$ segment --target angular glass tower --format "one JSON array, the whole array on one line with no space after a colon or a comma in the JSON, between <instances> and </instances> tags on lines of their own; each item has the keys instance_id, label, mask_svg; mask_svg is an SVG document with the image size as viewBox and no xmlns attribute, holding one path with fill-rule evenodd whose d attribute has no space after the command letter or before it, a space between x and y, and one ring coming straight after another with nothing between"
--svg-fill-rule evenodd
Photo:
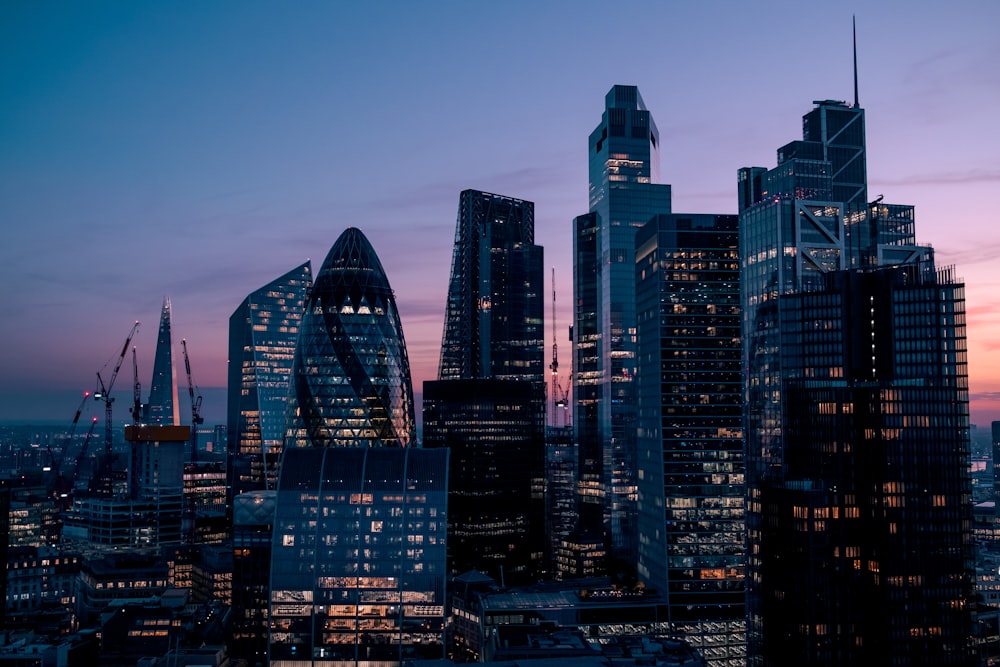
<instances>
[{"instance_id":1,"label":"angular glass tower","mask_svg":"<svg viewBox=\"0 0 1000 667\"><path fill-rule=\"evenodd\" d=\"M703 652L710 666L743 667L746 659L744 585L745 540L738 242L736 215L674 214L656 216L636 233L638 364L639 548L638 574L641 582L665 596L673 628Z\"/></svg>"},{"instance_id":2,"label":"angular glass tower","mask_svg":"<svg viewBox=\"0 0 1000 667\"><path fill-rule=\"evenodd\" d=\"M277 494L270 576L269 664L277 666L347 665L396 666L412 659L444 659L448 451L416 448L340 447L314 447L286 449Z\"/></svg>"},{"instance_id":3,"label":"angular glass tower","mask_svg":"<svg viewBox=\"0 0 1000 667\"><path fill-rule=\"evenodd\" d=\"M229 327L228 404L228 468L230 496L226 503L232 508L232 498L244 492L275 488L285 434L290 380L295 347L307 297L312 283L311 265L306 262L248 295L230 317Z\"/></svg>"},{"instance_id":4,"label":"angular glass tower","mask_svg":"<svg viewBox=\"0 0 1000 667\"><path fill-rule=\"evenodd\" d=\"M336 240L317 275L306 305L293 360L288 440L291 446L347 447L356 446L407 447L415 444L415 418L410 368L398 311L386 274L373 248L359 229L349 228Z\"/></svg>"},{"instance_id":5,"label":"angular glass tower","mask_svg":"<svg viewBox=\"0 0 1000 667\"><path fill-rule=\"evenodd\" d=\"M634 566L637 550L636 517L636 403L635 399L636 349L634 244L635 230L656 214L671 212L671 186L659 183L659 134L636 86L616 85L606 94L604 114L588 141L590 215L577 217L574 224L574 396L575 410L574 423L580 448L581 498L581 519L586 521L595 495L603 500L602 524L588 529L608 532L614 552ZM592 479L599 464L601 480Z\"/></svg>"},{"instance_id":6,"label":"angular glass tower","mask_svg":"<svg viewBox=\"0 0 1000 667\"><path fill-rule=\"evenodd\" d=\"M461 192L439 369L439 380L493 377L544 382L543 249L534 244L534 203L471 189Z\"/></svg>"},{"instance_id":7,"label":"angular glass tower","mask_svg":"<svg viewBox=\"0 0 1000 667\"><path fill-rule=\"evenodd\" d=\"M477 568L511 584L535 581L544 570L544 501L545 403L543 292L543 248L534 244L534 203L470 189L461 192L455 239L438 380L424 383L423 443L426 448L451 448L453 468L449 486L449 568L455 575Z\"/></svg>"},{"instance_id":8,"label":"angular glass tower","mask_svg":"<svg viewBox=\"0 0 1000 667\"><path fill-rule=\"evenodd\" d=\"M931 248L915 244L913 207L865 201L863 109L827 99L803 118L804 138L780 149L776 169L746 168L739 171L742 338L745 392L748 554L747 567L748 659L751 666L875 664L922 665L975 665L971 641L974 587L964 287L950 269L936 270Z\"/></svg>"},{"instance_id":9,"label":"angular glass tower","mask_svg":"<svg viewBox=\"0 0 1000 667\"><path fill-rule=\"evenodd\" d=\"M165 297L162 305L157 342L155 351L153 373L148 403L145 407L145 424L180 426L178 394L176 371L172 358L171 319L171 303L168 297Z\"/></svg>"}]
</instances>

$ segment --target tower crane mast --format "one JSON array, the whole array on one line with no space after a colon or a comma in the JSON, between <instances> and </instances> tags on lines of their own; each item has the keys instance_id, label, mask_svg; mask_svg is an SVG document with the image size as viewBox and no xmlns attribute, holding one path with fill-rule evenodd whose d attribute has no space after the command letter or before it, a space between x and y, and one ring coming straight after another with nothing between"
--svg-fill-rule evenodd
<instances>
[{"instance_id":1,"label":"tower crane mast","mask_svg":"<svg viewBox=\"0 0 1000 667\"><path fill-rule=\"evenodd\" d=\"M188 389L191 407L191 447L192 451L191 456L191 462L197 463L197 426L205 422L200 413L202 398L199 391L197 397L194 384L193 383L190 363L186 345L186 339L182 339L182 346L186 375L187 375Z\"/></svg>"},{"instance_id":2,"label":"tower crane mast","mask_svg":"<svg viewBox=\"0 0 1000 667\"><path fill-rule=\"evenodd\" d=\"M555 419L558 408L562 408L564 411L568 409L568 390L559 384L558 369L559 365L558 358L557 329L556 320L556 299L555 276L555 270L553 267L551 280L552 290L552 329L553 333L552 354L552 361L550 365L551 373L553 408L553 419ZM567 416L565 411L563 414L563 426L567 426Z\"/></svg>"},{"instance_id":3,"label":"tower crane mast","mask_svg":"<svg viewBox=\"0 0 1000 667\"><path fill-rule=\"evenodd\" d=\"M113 430L112 409L114 399L111 395L111 391L131 342L139 327L139 321L135 321L126 339L107 384L106 385L99 370L97 374L97 388L94 393L95 400L102 401L105 407L105 444L104 459L102 463L102 472L110 475L111 471Z\"/></svg>"}]
</instances>

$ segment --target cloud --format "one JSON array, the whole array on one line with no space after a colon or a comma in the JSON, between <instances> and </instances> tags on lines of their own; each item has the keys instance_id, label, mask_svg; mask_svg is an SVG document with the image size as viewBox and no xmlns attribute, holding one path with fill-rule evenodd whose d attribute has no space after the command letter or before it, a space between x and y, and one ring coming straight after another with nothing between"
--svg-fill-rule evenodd
<instances>
[{"instance_id":1,"label":"cloud","mask_svg":"<svg viewBox=\"0 0 1000 667\"><path fill-rule=\"evenodd\" d=\"M931 173L908 176L896 179L874 179L869 181L869 189L881 186L936 186L959 185L982 183L1000 183L1000 170L978 169L972 169L965 171Z\"/></svg>"},{"instance_id":2,"label":"cloud","mask_svg":"<svg viewBox=\"0 0 1000 667\"><path fill-rule=\"evenodd\" d=\"M979 243L972 247L960 248L937 248L937 254L939 258L945 260L947 264L970 265L985 262L995 262L1000 250L1000 241L993 241L985 243Z\"/></svg>"},{"instance_id":3,"label":"cloud","mask_svg":"<svg viewBox=\"0 0 1000 667\"><path fill-rule=\"evenodd\" d=\"M973 392L969 394L970 402L1000 402L1000 391L995 391L991 392Z\"/></svg>"}]
</instances>

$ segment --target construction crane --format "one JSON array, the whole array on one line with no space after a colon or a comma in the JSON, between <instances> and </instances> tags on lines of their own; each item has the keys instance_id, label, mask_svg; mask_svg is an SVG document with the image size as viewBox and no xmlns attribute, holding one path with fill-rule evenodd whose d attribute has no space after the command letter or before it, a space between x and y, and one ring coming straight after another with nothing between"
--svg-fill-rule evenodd
<instances>
[{"instance_id":1,"label":"construction crane","mask_svg":"<svg viewBox=\"0 0 1000 667\"><path fill-rule=\"evenodd\" d=\"M142 421L141 384L139 379L137 357L137 351L135 346L132 346L132 353L133 377L133 405L130 409L133 419L133 424L140 424Z\"/></svg>"},{"instance_id":2,"label":"construction crane","mask_svg":"<svg viewBox=\"0 0 1000 667\"><path fill-rule=\"evenodd\" d=\"M80 468L83 460L85 459L88 451L90 442L99 420L96 416L92 418L91 425L80 452L76 458L72 475L68 487L71 492L74 489L78 480Z\"/></svg>"},{"instance_id":3,"label":"construction crane","mask_svg":"<svg viewBox=\"0 0 1000 667\"><path fill-rule=\"evenodd\" d=\"M110 395L119 371L130 344L141 323L136 321L129 332L107 384L106 385L99 370L97 374L97 389L94 393L95 400L102 401L105 406L105 444L104 459L102 463L102 473L110 475L112 458L112 432L113 428L112 409L114 398Z\"/></svg>"},{"instance_id":4,"label":"construction crane","mask_svg":"<svg viewBox=\"0 0 1000 667\"><path fill-rule=\"evenodd\" d=\"M69 434L65 439L65 443L58 456L52 451L51 440L47 445L47 450L51 464L42 470L46 472L51 471L55 472L57 483L61 472L61 468L63 460L71 444L77 428L78 423L85 405L90 396L90 392L85 392L80 404L76 411L72 421Z\"/></svg>"},{"instance_id":5,"label":"construction crane","mask_svg":"<svg viewBox=\"0 0 1000 667\"><path fill-rule=\"evenodd\" d=\"M560 386L558 375L558 350L557 339L556 306L555 270L553 267L551 280L552 288L552 329L553 333L552 356L552 361L550 365L551 373L553 408L553 419L555 419L558 407L563 409L563 426L567 426L568 393L568 389Z\"/></svg>"},{"instance_id":6,"label":"construction crane","mask_svg":"<svg viewBox=\"0 0 1000 667\"><path fill-rule=\"evenodd\" d=\"M195 386L193 385L191 369L186 344L186 339L182 339L182 347L187 378L189 395L191 407L191 433L190 437L191 445L191 463L197 463L197 429L198 425L204 423L204 418L201 416L200 411L203 397L199 394L196 396Z\"/></svg>"}]
</instances>

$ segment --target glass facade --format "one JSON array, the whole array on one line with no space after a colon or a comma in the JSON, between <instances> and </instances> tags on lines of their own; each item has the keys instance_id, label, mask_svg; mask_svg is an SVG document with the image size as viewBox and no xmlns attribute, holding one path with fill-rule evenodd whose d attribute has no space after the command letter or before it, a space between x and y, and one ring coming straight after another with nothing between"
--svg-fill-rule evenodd
<instances>
[{"instance_id":1,"label":"glass facade","mask_svg":"<svg viewBox=\"0 0 1000 667\"><path fill-rule=\"evenodd\" d=\"M399 315L386 274L373 248L360 230L348 227L336 240L317 275L305 308L293 362L288 439L292 445L330 447L369 446L406 447L415 444L415 416L409 363Z\"/></svg>"},{"instance_id":2,"label":"glass facade","mask_svg":"<svg viewBox=\"0 0 1000 667\"><path fill-rule=\"evenodd\" d=\"M603 495L603 530L609 534L614 551L628 563L635 564L637 549L636 518L637 479L635 439L636 417L635 399L636 349L634 247L635 230L657 213L671 213L671 186L659 183L659 132L636 87L615 85L606 96L606 106L600 123L589 137L589 206L593 217L578 217L575 224L575 297L574 424L578 429L582 475L592 476L593 468L586 459L601 451L602 469L599 493ZM583 496L595 492L592 480L580 486Z\"/></svg>"},{"instance_id":3,"label":"glass facade","mask_svg":"<svg viewBox=\"0 0 1000 667\"><path fill-rule=\"evenodd\" d=\"M541 382L489 379L425 381L423 401L423 446L428 449L448 448L451 453L451 476L449 481L448 550L449 571L455 576L476 569L508 585L535 583L545 570L545 415L544 386Z\"/></svg>"},{"instance_id":4,"label":"glass facade","mask_svg":"<svg viewBox=\"0 0 1000 667\"><path fill-rule=\"evenodd\" d=\"M746 658L744 587L745 540L738 242L736 215L658 215L636 233L636 257L638 348L638 464L639 579L666 599L673 628L704 655L710 666L744 666Z\"/></svg>"},{"instance_id":5,"label":"glass facade","mask_svg":"<svg viewBox=\"0 0 1000 667\"><path fill-rule=\"evenodd\" d=\"M228 409L227 429L229 445L227 473L229 477L229 496L227 504L231 509L234 496L248 491L275 488L286 429L289 389L295 346L307 296L312 284L311 266L307 261L248 295L229 319Z\"/></svg>"},{"instance_id":6,"label":"glass facade","mask_svg":"<svg viewBox=\"0 0 1000 667\"><path fill-rule=\"evenodd\" d=\"M534 244L534 203L473 190L461 192L439 369L439 379L493 378L544 381L543 248Z\"/></svg>"},{"instance_id":7,"label":"glass facade","mask_svg":"<svg viewBox=\"0 0 1000 667\"><path fill-rule=\"evenodd\" d=\"M321 665L395 666L412 659L440 659L444 657L448 449L352 447L288 448L282 467L276 502L271 565L269 664L273 667Z\"/></svg>"},{"instance_id":8,"label":"glass facade","mask_svg":"<svg viewBox=\"0 0 1000 667\"><path fill-rule=\"evenodd\" d=\"M144 408L145 424L180 426L178 394L176 371L172 357L171 316L171 303L169 298L164 298L162 308L154 359L153 375L150 387L149 401Z\"/></svg>"},{"instance_id":9,"label":"glass facade","mask_svg":"<svg viewBox=\"0 0 1000 667\"><path fill-rule=\"evenodd\" d=\"M776 169L746 168L739 171L741 288L747 482L747 599L749 664L753 666L871 664L976 665L969 643L974 601L967 375L963 286L947 271L935 271L932 249L914 244L913 207L865 201L863 109L825 100L803 118L804 140L782 147Z\"/></svg>"}]
</instances>

